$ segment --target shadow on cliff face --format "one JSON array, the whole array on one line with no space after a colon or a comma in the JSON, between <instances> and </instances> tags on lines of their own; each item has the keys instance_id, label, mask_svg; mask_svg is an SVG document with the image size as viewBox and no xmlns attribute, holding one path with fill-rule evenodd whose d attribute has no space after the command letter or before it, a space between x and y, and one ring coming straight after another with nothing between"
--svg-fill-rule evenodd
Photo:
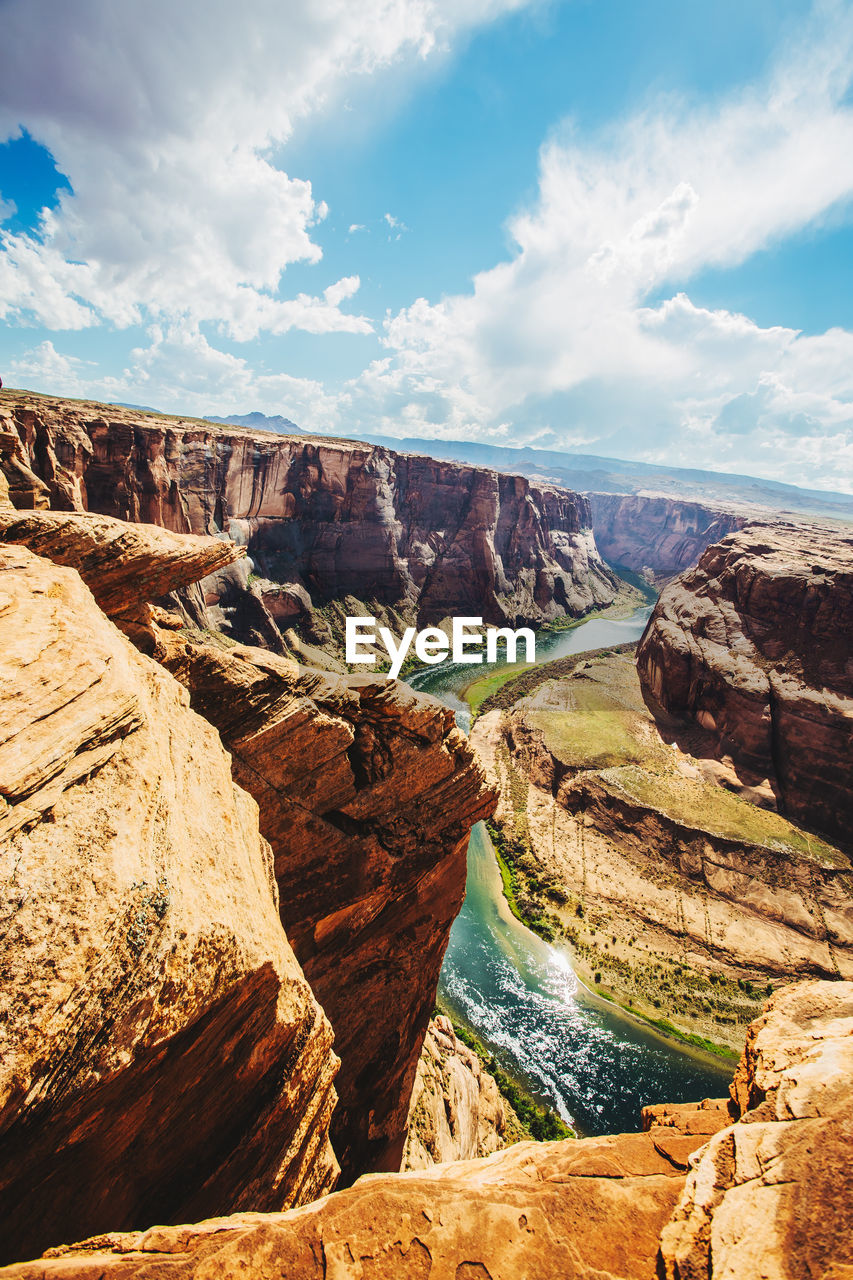
<instances>
[{"instance_id":1,"label":"shadow on cliff face","mask_svg":"<svg viewBox=\"0 0 853 1280\"><path fill-rule=\"evenodd\" d=\"M280 1184L277 1155L288 1148L303 1118L282 1112L278 1105L282 1079L305 1047L297 1041L311 1029L276 1026L281 982L270 963L246 979L175 1036L139 1054L133 1066L74 1096L74 1077L82 1069L95 1041L110 1035L113 1019L126 1006L128 992L119 980L110 993L108 1006L88 1010L78 1038L56 1061L48 1061L29 1092L39 1097L0 1136L0 1195L4 1207L0 1227L0 1257L6 1261L40 1254L46 1248L83 1235L130 1228L141 1222L180 1223L220 1209L276 1207L298 1195L298 1185L284 1185L306 1171L289 1169ZM236 1203L232 1194L235 1185L246 1188Z\"/></svg>"}]
</instances>

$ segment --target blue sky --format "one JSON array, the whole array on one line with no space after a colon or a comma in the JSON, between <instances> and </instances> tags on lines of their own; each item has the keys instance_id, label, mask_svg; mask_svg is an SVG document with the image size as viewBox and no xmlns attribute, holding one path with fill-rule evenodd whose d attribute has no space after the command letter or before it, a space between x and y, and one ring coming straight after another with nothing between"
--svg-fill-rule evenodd
<instances>
[{"instance_id":1,"label":"blue sky","mask_svg":"<svg viewBox=\"0 0 853 1280\"><path fill-rule=\"evenodd\" d=\"M109 0L79 0L72 14L45 0L0 0L4 34L0 57L0 371L7 384L194 413L280 412L312 430L483 439L754 473L805 485L853 489L853 6L756 0L698 5L666 0L574 0L545 4L511 0L309 0L114 4Z\"/></svg>"}]
</instances>

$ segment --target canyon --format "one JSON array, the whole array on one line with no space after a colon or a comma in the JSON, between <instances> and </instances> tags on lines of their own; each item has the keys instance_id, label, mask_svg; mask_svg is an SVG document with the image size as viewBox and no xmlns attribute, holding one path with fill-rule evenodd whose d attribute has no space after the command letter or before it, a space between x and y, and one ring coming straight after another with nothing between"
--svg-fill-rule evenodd
<instances>
[{"instance_id":1,"label":"canyon","mask_svg":"<svg viewBox=\"0 0 853 1280\"><path fill-rule=\"evenodd\" d=\"M832 840L850 841L849 817L853 800L853 662L850 639L853 628L853 533L848 526L812 526L780 522L758 522L706 549L697 566L663 591L638 650L638 669L647 697L679 722L690 727L703 755L716 755L736 775L769 788L778 807L788 816Z\"/></svg>"},{"instance_id":2,"label":"canyon","mask_svg":"<svg viewBox=\"0 0 853 1280\"><path fill-rule=\"evenodd\" d=\"M846 772L823 768L849 739L849 658L837 634L849 634L849 541L772 527L725 530L726 512L655 507L649 569L660 577L702 558L663 593L639 652L610 650L519 675L483 706L469 742L449 708L383 675L335 671L341 610L370 608L390 625L439 622L458 610L515 625L567 618L614 599L617 582L596 551L588 499L521 479L347 442L278 436L7 392L0 401L0 917L2 921L0 1128L1 1255L11 1278L264 1274L488 1280L539 1275L719 1277L762 1272L825 1275L849 1250L849 1059L853 1025L853 869L828 820L850 808ZM681 1030L743 1051L729 1099L645 1108L642 1133L531 1144L480 1058L433 1007L440 965L465 889L466 848L473 823L492 818L516 886L576 947L582 977L646 1015L683 1000ZM763 677L784 732L764 756ZM612 537L627 539L632 522L622 509Z\"/></svg>"},{"instance_id":3,"label":"canyon","mask_svg":"<svg viewBox=\"0 0 853 1280\"><path fill-rule=\"evenodd\" d=\"M657 723L644 703L632 644L620 651L609 650L546 664L504 686L505 709L485 701L470 737L500 798L492 829L494 843L511 873L516 904L526 918L571 951L573 967L586 984L643 1017L697 1039L737 1051L768 990L802 975L853 977L853 865L845 851L805 832L782 816L719 784L714 765L675 746L670 726Z\"/></svg>"},{"instance_id":4,"label":"canyon","mask_svg":"<svg viewBox=\"0 0 853 1280\"><path fill-rule=\"evenodd\" d=\"M564 615L577 616L614 598L617 581L596 550L588 501L580 495L515 476L349 441L282 435L22 393L4 392L0 445L18 506L48 506L65 511L86 510L130 521L155 524L175 532L215 535L247 548L249 560L210 577L183 602L201 628L215 628L239 640L323 662L322 653L342 656L342 617L366 606L397 634L404 625L426 626L456 614L481 615L486 623L538 624Z\"/></svg>"},{"instance_id":5,"label":"canyon","mask_svg":"<svg viewBox=\"0 0 853 1280\"><path fill-rule=\"evenodd\" d=\"M697 565L664 588L637 650L631 645L549 663L513 676L482 702L471 736L500 800L492 836L511 877L516 904L534 927L567 945L585 983L649 1020L697 1040L737 1050L766 992L801 975L853 978L853 877L849 828L853 717L850 650L853 541L842 527L764 521L736 530L704 552Z\"/></svg>"},{"instance_id":6,"label":"canyon","mask_svg":"<svg viewBox=\"0 0 853 1280\"><path fill-rule=\"evenodd\" d=\"M252 1207L279 1209L314 1199L344 1176L400 1165L412 1088L449 926L463 898L468 831L495 804L471 751L446 709L381 676L349 679L306 670L269 651L184 636L175 615L146 600L245 552L230 543L87 513L14 509L4 474L0 490L4 702L0 730L3 914L3 1086L0 1104L0 1180L5 1206L0 1247L8 1260L59 1242L73 1233Z\"/></svg>"}]
</instances>

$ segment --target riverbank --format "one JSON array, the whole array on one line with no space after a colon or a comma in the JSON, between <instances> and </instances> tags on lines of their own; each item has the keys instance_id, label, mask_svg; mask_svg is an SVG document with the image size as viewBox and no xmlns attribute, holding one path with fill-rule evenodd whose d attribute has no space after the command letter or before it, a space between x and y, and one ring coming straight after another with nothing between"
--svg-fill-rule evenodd
<instances>
[{"instance_id":1,"label":"riverbank","mask_svg":"<svg viewBox=\"0 0 853 1280\"><path fill-rule=\"evenodd\" d=\"M568 902L568 896L556 880L543 885L524 865L526 851L516 838L508 838L502 824L493 821L486 824L500 870L504 896L514 917L545 941L564 948L576 977L591 994L607 1000L630 1016L639 1019L672 1041L687 1045L720 1059L736 1061L739 1053L731 1047L696 1033L678 1028L668 1018L654 1015L635 994L629 995L617 986L603 981L603 973L611 972L615 956L609 949L600 949L592 942L582 943L580 929L563 919L555 904Z\"/></svg>"},{"instance_id":2,"label":"riverbank","mask_svg":"<svg viewBox=\"0 0 853 1280\"><path fill-rule=\"evenodd\" d=\"M710 781L697 761L661 738L642 698L629 645L544 665L520 675L483 703L471 737L502 800L490 827L514 914L541 937L567 947L575 974L591 989L663 1033L720 1056L737 1056L746 1028L772 990L805 972L831 974L834 954L825 934L801 928L803 919L827 909L850 866L839 852L803 832L777 812L760 807Z\"/></svg>"},{"instance_id":3,"label":"riverbank","mask_svg":"<svg viewBox=\"0 0 853 1280\"><path fill-rule=\"evenodd\" d=\"M580 618L565 617L543 625L537 634L537 660L534 664L525 662L504 665L474 677L460 689L460 694L469 706L473 722L487 701L491 704L505 686L527 672L540 670L544 664L557 660L557 654L553 652L559 640L593 622L625 622L633 618L640 609L654 603L658 593L636 575L631 575L643 584L643 590L633 582L622 581L616 597L611 604L594 608Z\"/></svg>"}]
</instances>

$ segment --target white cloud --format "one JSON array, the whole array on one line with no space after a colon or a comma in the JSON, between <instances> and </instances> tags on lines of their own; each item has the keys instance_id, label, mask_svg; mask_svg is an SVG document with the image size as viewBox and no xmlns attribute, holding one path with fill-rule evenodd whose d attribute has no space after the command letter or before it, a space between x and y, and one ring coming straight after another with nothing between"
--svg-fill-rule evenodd
<instances>
[{"instance_id":1,"label":"white cloud","mask_svg":"<svg viewBox=\"0 0 853 1280\"><path fill-rule=\"evenodd\" d=\"M6 199L0 193L0 223L11 219L17 213L17 207L14 201Z\"/></svg>"},{"instance_id":2,"label":"white cloud","mask_svg":"<svg viewBox=\"0 0 853 1280\"><path fill-rule=\"evenodd\" d=\"M127 366L118 377L103 375L92 363L58 352L51 341L45 341L9 364L9 382L45 392L80 397L95 397L111 402L147 403L162 411L200 415L245 412L248 405L269 413L280 413L321 432L337 425L341 404L340 398L329 395L317 381L258 371L245 359L214 347L198 329L184 321L165 327L153 325L148 332L149 344L132 350Z\"/></svg>"},{"instance_id":3,"label":"white cloud","mask_svg":"<svg viewBox=\"0 0 853 1280\"><path fill-rule=\"evenodd\" d=\"M46 340L30 351L10 363L9 369L10 379L13 383L21 383L36 388L41 387L59 394L74 396L81 393L92 370L86 361L59 353L50 340Z\"/></svg>"},{"instance_id":4,"label":"white cloud","mask_svg":"<svg viewBox=\"0 0 853 1280\"><path fill-rule=\"evenodd\" d=\"M71 186L34 236L4 234L0 246L0 317L31 319L52 328L81 328L106 321L120 327L158 316L218 323L235 338L248 339L263 329L307 328L310 332L369 331L367 318L332 314L340 304L279 296L287 264L320 260L315 228L329 211L306 180L286 174L272 160L301 119L328 106L353 78L369 76L402 59L424 59L446 44L459 28L487 20L522 0L312 0L246 0L238 6L227 0L149 0L144 4L115 4L113 0L81 0L69 7L47 0L4 0L0 68L0 140L15 136L22 125L49 150Z\"/></svg>"},{"instance_id":5,"label":"white cloud","mask_svg":"<svg viewBox=\"0 0 853 1280\"><path fill-rule=\"evenodd\" d=\"M853 13L847 5L822 7L823 36L799 45L763 86L738 92L712 106L669 101L613 126L587 146L566 135L550 140L541 150L538 200L509 224L515 247L510 259L474 277L472 291L432 304L421 298L386 321L384 357L351 386L354 408L394 433L490 436L500 423L513 422L516 438L549 435L556 444L580 436L605 453L667 458L672 464L756 468L781 478L794 462L827 487L853 486L853 476L815 446L804 460L798 436L853 441L852 335L838 330L811 338L781 327L761 328L745 316L696 307L682 288L657 306L645 302L711 266L732 266L818 219L853 198L853 113L849 97L853 68Z\"/></svg>"}]
</instances>

